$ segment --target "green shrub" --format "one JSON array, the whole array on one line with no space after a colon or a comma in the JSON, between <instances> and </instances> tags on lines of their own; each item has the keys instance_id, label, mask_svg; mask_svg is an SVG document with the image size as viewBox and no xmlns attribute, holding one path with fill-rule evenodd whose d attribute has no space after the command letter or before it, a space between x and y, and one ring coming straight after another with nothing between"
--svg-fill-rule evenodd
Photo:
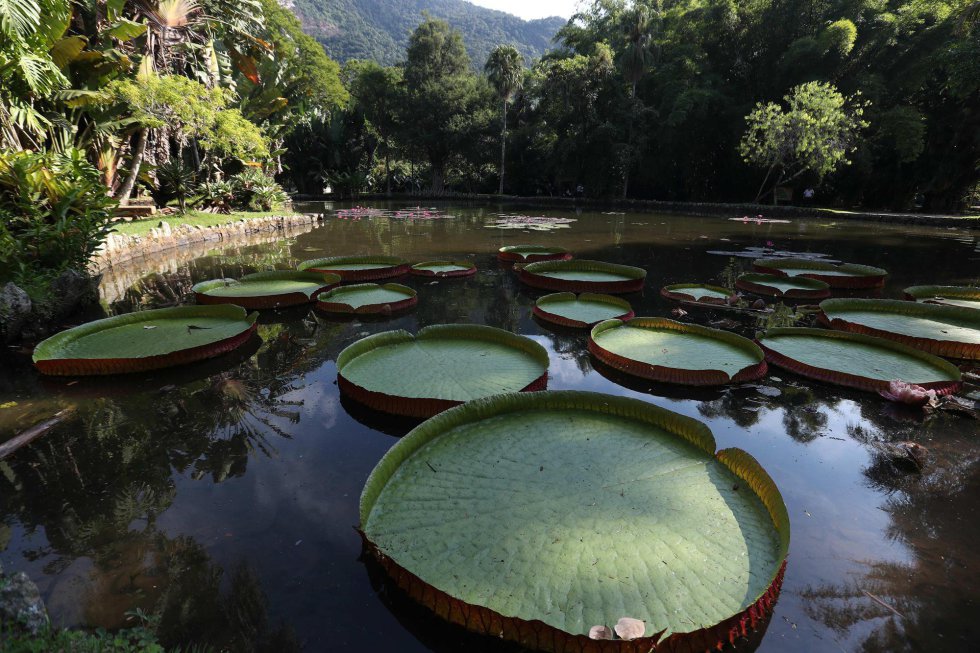
<instances>
[{"instance_id":1,"label":"green shrub","mask_svg":"<svg viewBox=\"0 0 980 653\"><path fill-rule=\"evenodd\" d=\"M194 170L185 165L178 156L158 166L156 172L159 185L157 191L159 195L158 200L160 204L165 204L172 199L176 199L181 213L186 212L186 200L194 188L195 176Z\"/></svg>"},{"instance_id":2,"label":"green shrub","mask_svg":"<svg viewBox=\"0 0 980 653\"><path fill-rule=\"evenodd\" d=\"M257 168L248 168L242 172L234 176L229 180L234 191L234 208L255 211L269 211L287 201L288 197L279 184L273 179Z\"/></svg>"},{"instance_id":3,"label":"green shrub","mask_svg":"<svg viewBox=\"0 0 980 653\"><path fill-rule=\"evenodd\" d=\"M0 151L0 281L29 279L54 275L66 269L84 269L92 255L105 239L116 202L108 196L98 171L85 158L81 151L70 150L64 153L19 151Z\"/></svg>"},{"instance_id":4,"label":"green shrub","mask_svg":"<svg viewBox=\"0 0 980 653\"><path fill-rule=\"evenodd\" d=\"M223 214L227 214L231 212L235 205L235 189L232 183L225 181L219 181L217 182L205 182L199 185L196 191L199 197L197 201L200 208L207 211Z\"/></svg>"}]
</instances>

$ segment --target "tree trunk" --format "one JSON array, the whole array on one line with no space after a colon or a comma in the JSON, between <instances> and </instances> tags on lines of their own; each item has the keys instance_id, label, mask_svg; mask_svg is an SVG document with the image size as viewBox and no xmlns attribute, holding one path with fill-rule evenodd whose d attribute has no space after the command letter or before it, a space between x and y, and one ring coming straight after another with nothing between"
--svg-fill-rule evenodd
<instances>
[{"instance_id":1,"label":"tree trunk","mask_svg":"<svg viewBox=\"0 0 980 653\"><path fill-rule=\"evenodd\" d=\"M635 112L635 101L637 85L635 81L632 85L630 103L630 113L628 122L627 149L626 165L624 175L623 193L622 198L626 200L628 196L629 180L632 162L632 150L633 128Z\"/></svg>"},{"instance_id":2,"label":"tree trunk","mask_svg":"<svg viewBox=\"0 0 980 653\"><path fill-rule=\"evenodd\" d=\"M386 195L390 196L392 191L391 188L390 156L390 146L385 139L385 164L386 186Z\"/></svg>"},{"instance_id":3,"label":"tree trunk","mask_svg":"<svg viewBox=\"0 0 980 653\"><path fill-rule=\"evenodd\" d=\"M136 145L133 149L128 175L118 193L118 198L120 202L126 202L129 198L137 181L143 158L146 147L147 137L147 129L144 128L139 131Z\"/></svg>"},{"instance_id":4,"label":"tree trunk","mask_svg":"<svg viewBox=\"0 0 980 653\"><path fill-rule=\"evenodd\" d=\"M445 187L444 172L444 164L440 162L431 161L432 169L432 191L434 194L441 195L444 191Z\"/></svg>"},{"instance_id":5,"label":"tree trunk","mask_svg":"<svg viewBox=\"0 0 980 653\"><path fill-rule=\"evenodd\" d=\"M506 146L507 124L507 101L503 100L502 121L501 144L501 155L500 174L498 195L504 195L504 187L506 163Z\"/></svg>"}]
</instances>

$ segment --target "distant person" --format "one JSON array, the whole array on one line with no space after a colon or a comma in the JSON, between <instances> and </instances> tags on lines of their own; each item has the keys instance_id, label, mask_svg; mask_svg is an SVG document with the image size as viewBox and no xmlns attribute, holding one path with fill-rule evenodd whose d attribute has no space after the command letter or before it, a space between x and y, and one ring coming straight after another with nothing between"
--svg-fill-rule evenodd
<instances>
[{"instance_id":1,"label":"distant person","mask_svg":"<svg viewBox=\"0 0 980 653\"><path fill-rule=\"evenodd\" d=\"M809 187L804 190L803 196L805 205L812 205L813 203L815 192L812 187Z\"/></svg>"}]
</instances>

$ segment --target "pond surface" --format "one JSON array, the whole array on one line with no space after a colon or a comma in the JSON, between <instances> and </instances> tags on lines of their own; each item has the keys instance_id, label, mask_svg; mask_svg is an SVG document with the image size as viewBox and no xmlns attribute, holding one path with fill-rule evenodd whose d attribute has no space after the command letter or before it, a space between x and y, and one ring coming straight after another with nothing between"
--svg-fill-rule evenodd
<instances>
[{"instance_id":1,"label":"pond surface","mask_svg":"<svg viewBox=\"0 0 980 653\"><path fill-rule=\"evenodd\" d=\"M392 254L411 260L472 260L480 269L471 279L430 280L407 276L398 281L419 290L418 309L392 320L344 321L323 319L305 311L264 315L257 340L243 352L180 371L109 380L40 380L24 358L5 363L0 378L0 441L65 406L76 406L75 417L0 463L0 560L7 571L24 570L38 583L56 624L113 628L132 624L128 611L160 612L160 635L167 644L201 640L233 650L514 651L497 640L469 635L408 602L361 553L356 505L363 482L380 457L410 425L380 419L340 397L336 384L336 354L360 337L386 330L455 322L493 325L532 337L551 352L549 389L581 389L636 397L703 420L711 426L720 447L740 446L758 458L782 490L792 522L792 543L783 591L759 651L963 651L980 639L980 425L947 412L924 419L873 396L809 382L776 369L762 382L724 390L698 392L632 382L593 367L583 334L553 331L530 316L534 297L494 255L503 244L562 245L582 257L645 267L649 272L645 294L628 296L639 316L669 316L673 305L658 296L660 286L674 282L716 282L731 258L707 252L771 247L884 267L893 273L882 295L895 298L906 285L976 283L980 270L980 241L975 231L818 220L774 224L648 214L601 214L525 209L529 215L574 218L567 228L544 232L485 228L486 221L522 211L512 206L440 206L452 218L414 221L353 211L334 218L336 206L305 208L328 214L324 226L286 241L216 252L147 278L106 308L114 312L168 304L202 279L237 276L273 265L344 254ZM930 449L930 460L922 474L905 472L882 453L882 443L912 440ZM686 319L702 323L730 316L692 313ZM756 325L743 319L740 331L751 335Z\"/></svg>"}]
</instances>

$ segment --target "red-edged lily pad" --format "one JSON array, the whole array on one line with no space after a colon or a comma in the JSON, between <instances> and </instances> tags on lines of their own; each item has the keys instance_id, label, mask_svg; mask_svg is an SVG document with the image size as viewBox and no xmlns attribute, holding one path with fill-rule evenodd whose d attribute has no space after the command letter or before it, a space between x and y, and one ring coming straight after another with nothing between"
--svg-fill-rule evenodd
<instances>
[{"instance_id":1,"label":"red-edged lily pad","mask_svg":"<svg viewBox=\"0 0 980 653\"><path fill-rule=\"evenodd\" d=\"M383 285L373 284L358 284L339 287L321 294L317 298L316 309L328 313L346 315L392 314L414 307L418 302L416 291L404 285L391 283Z\"/></svg>"},{"instance_id":2,"label":"red-edged lily pad","mask_svg":"<svg viewBox=\"0 0 980 653\"><path fill-rule=\"evenodd\" d=\"M428 261L413 265L411 268L411 274L415 276L441 278L448 278L467 277L475 275L477 271L477 267L472 262L464 261Z\"/></svg>"},{"instance_id":3,"label":"red-edged lily pad","mask_svg":"<svg viewBox=\"0 0 980 653\"><path fill-rule=\"evenodd\" d=\"M980 287L972 286L914 286L904 289L906 299L919 302L939 304L980 310Z\"/></svg>"},{"instance_id":4,"label":"red-edged lily pad","mask_svg":"<svg viewBox=\"0 0 980 653\"><path fill-rule=\"evenodd\" d=\"M577 296L573 293L557 293L544 296L538 299L533 310L534 315L543 320L562 326L573 328L587 328L609 319L618 319L627 320L633 317L634 313L629 302L620 298L602 294L584 293Z\"/></svg>"},{"instance_id":5,"label":"red-edged lily pad","mask_svg":"<svg viewBox=\"0 0 980 653\"><path fill-rule=\"evenodd\" d=\"M871 266L848 263L838 264L820 260L795 258L775 258L773 259L759 259L753 262L754 269L759 272L784 276L809 278L827 283L831 288L852 289L880 288L884 285L888 272L884 269Z\"/></svg>"},{"instance_id":6,"label":"red-edged lily pad","mask_svg":"<svg viewBox=\"0 0 980 653\"><path fill-rule=\"evenodd\" d=\"M729 298L733 293L725 288L718 286L694 283L683 283L664 286L659 293L665 298L676 301L706 304L722 305L727 304Z\"/></svg>"},{"instance_id":7,"label":"red-edged lily pad","mask_svg":"<svg viewBox=\"0 0 980 653\"><path fill-rule=\"evenodd\" d=\"M747 273L739 276L736 282L736 287L740 290L760 295L781 298L808 300L824 299L830 296L830 286L825 282L805 277L758 273Z\"/></svg>"},{"instance_id":8,"label":"red-edged lily pad","mask_svg":"<svg viewBox=\"0 0 980 653\"><path fill-rule=\"evenodd\" d=\"M498 259L503 262L520 263L527 263L554 260L568 260L572 258L572 254L564 248L553 246L529 245L513 245L502 247L498 250Z\"/></svg>"},{"instance_id":9,"label":"red-edged lily pad","mask_svg":"<svg viewBox=\"0 0 980 653\"><path fill-rule=\"evenodd\" d=\"M349 256L347 257L330 257L305 261L297 267L301 271L337 274L346 282L370 281L398 277L409 273L410 267L408 263L402 259L396 257L380 256Z\"/></svg>"},{"instance_id":10,"label":"red-edged lily pad","mask_svg":"<svg viewBox=\"0 0 980 653\"><path fill-rule=\"evenodd\" d=\"M202 305L221 304L234 304L247 309L269 309L282 308L312 303L317 295L338 285L342 281L338 275L287 270L262 272L247 275L238 280L228 279L220 279L207 281L196 284L193 288L197 303Z\"/></svg>"},{"instance_id":11,"label":"red-edged lily pad","mask_svg":"<svg viewBox=\"0 0 980 653\"><path fill-rule=\"evenodd\" d=\"M548 261L526 264L518 272L521 281L531 287L554 291L587 292L618 294L642 291L647 271L640 268L591 260L574 259L566 261Z\"/></svg>"}]
</instances>

